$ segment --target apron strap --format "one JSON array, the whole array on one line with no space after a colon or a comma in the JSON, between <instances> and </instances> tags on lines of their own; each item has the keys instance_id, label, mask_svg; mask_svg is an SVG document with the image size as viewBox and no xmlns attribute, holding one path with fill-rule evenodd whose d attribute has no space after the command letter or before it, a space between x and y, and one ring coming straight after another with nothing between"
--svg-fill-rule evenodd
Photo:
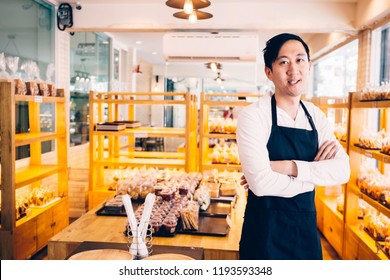
<instances>
[{"instance_id":1,"label":"apron strap","mask_svg":"<svg viewBox=\"0 0 390 280\"><path fill-rule=\"evenodd\" d=\"M311 126L313 130L317 130L316 129L313 119L312 121L312 118L307 109L303 103L301 99L300 102L300 103L305 112L306 115Z\"/></svg>"},{"instance_id":2,"label":"apron strap","mask_svg":"<svg viewBox=\"0 0 390 280\"><path fill-rule=\"evenodd\" d=\"M275 95L274 93L271 99L271 103L272 115L272 125L278 126L277 125L277 117L276 102Z\"/></svg>"}]
</instances>

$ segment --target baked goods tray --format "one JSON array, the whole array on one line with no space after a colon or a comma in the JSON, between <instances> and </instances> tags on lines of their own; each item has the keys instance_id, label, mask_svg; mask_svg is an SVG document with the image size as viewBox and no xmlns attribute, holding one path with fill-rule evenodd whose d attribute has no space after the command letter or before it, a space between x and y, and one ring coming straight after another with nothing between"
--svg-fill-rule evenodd
<instances>
[{"instance_id":1,"label":"baked goods tray","mask_svg":"<svg viewBox=\"0 0 390 280\"><path fill-rule=\"evenodd\" d=\"M362 149L369 150L380 150L380 148L369 148L361 145L357 143L354 143L356 144L352 144L355 146Z\"/></svg>"},{"instance_id":2,"label":"baked goods tray","mask_svg":"<svg viewBox=\"0 0 390 280\"><path fill-rule=\"evenodd\" d=\"M376 241L375 243L378 250L381 250L390 260L390 249L385 247L385 242L380 241Z\"/></svg>"},{"instance_id":3,"label":"baked goods tray","mask_svg":"<svg viewBox=\"0 0 390 280\"><path fill-rule=\"evenodd\" d=\"M203 235L212 236L226 236L229 232L230 228L226 220L227 219L223 217L203 216L199 216L198 229L199 230L185 230L181 229L177 232L180 234Z\"/></svg>"},{"instance_id":4,"label":"baked goods tray","mask_svg":"<svg viewBox=\"0 0 390 280\"><path fill-rule=\"evenodd\" d=\"M380 98L382 99L377 98L379 99L368 100L364 99L358 101L363 102L371 102L382 101L386 101L390 100L390 99L386 98Z\"/></svg>"},{"instance_id":5,"label":"baked goods tray","mask_svg":"<svg viewBox=\"0 0 390 280\"><path fill-rule=\"evenodd\" d=\"M370 193L368 192L364 189L361 189L359 190L373 200L377 201L379 203L385 207L390 209L390 204L388 203L387 202L384 198L384 196L383 198L381 193L379 198L378 198L374 196Z\"/></svg>"},{"instance_id":6,"label":"baked goods tray","mask_svg":"<svg viewBox=\"0 0 390 280\"><path fill-rule=\"evenodd\" d=\"M364 230L374 241L379 242L379 241L381 242L385 241L383 237L377 236L375 237L373 234L368 228L364 227Z\"/></svg>"},{"instance_id":7,"label":"baked goods tray","mask_svg":"<svg viewBox=\"0 0 390 280\"><path fill-rule=\"evenodd\" d=\"M390 153L387 153L383 151L381 151L379 152L385 155L389 155L390 157Z\"/></svg>"},{"instance_id":8,"label":"baked goods tray","mask_svg":"<svg viewBox=\"0 0 390 280\"><path fill-rule=\"evenodd\" d=\"M200 210L199 213L200 216L206 216L221 217L225 217L229 215L230 214L232 205L231 206L231 201L211 201L209 207L205 210Z\"/></svg>"}]
</instances>

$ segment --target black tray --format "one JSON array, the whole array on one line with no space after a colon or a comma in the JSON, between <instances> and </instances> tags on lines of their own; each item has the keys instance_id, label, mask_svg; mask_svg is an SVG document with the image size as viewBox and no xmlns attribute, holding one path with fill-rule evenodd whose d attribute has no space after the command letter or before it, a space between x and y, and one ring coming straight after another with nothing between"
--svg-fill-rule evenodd
<instances>
[{"instance_id":1,"label":"black tray","mask_svg":"<svg viewBox=\"0 0 390 280\"><path fill-rule=\"evenodd\" d=\"M368 148L363 146L356 143L353 145L355 146L362 149L367 150L380 150L380 148Z\"/></svg>"},{"instance_id":2,"label":"black tray","mask_svg":"<svg viewBox=\"0 0 390 280\"><path fill-rule=\"evenodd\" d=\"M223 217L203 216L199 216L199 222L198 229L197 231L193 230L184 230L182 229L178 231L178 233L183 234L199 235L218 236L226 236L229 232L230 228L226 220L227 219Z\"/></svg>"},{"instance_id":3,"label":"black tray","mask_svg":"<svg viewBox=\"0 0 390 280\"><path fill-rule=\"evenodd\" d=\"M364 230L374 241L378 242L379 241L383 241L381 242L385 241L384 238L380 237L374 237L372 233L365 227L364 226Z\"/></svg>"},{"instance_id":4,"label":"black tray","mask_svg":"<svg viewBox=\"0 0 390 280\"><path fill-rule=\"evenodd\" d=\"M210 205L209 206L206 210L200 210L199 213L202 216L224 217L225 217L230 214L231 210L231 201L211 201Z\"/></svg>"},{"instance_id":5,"label":"black tray","mask_svg":"<svg viewBox=\"0 0 390 280\"><path fill-rule=\"evenodd\" d=\"M382 151L379 152L382 153L382 154L390 156L390 154Z\"/></svg>"},{"instance_id":6,"label":"black tray","mask_svg":"<svg viewBox=\"0 0 390 280\"><path fill-rule=\"evenodd\" d=\"M390 100L390 99L384 98L385 99L380 98L382 99L367 100L358 100L361 102L370 102L385 101Z\"/></svg>"},{"instance_id":7,"label":"black tray","mask_svg":"<svg viewBox=\"0 0 390 280\"><path fill-rule=\"evenodd\" d=\"M101 216L127 216L125 209L123 207L120 212L116 211L108 211L103 205L103 207L96 211L96 215Z\"/></svg>"}]
</instances>

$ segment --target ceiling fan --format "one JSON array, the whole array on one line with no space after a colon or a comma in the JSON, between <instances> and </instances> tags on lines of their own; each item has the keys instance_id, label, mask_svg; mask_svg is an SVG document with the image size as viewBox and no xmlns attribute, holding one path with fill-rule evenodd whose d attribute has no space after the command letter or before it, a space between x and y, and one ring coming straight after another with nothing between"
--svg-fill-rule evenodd
<instances>
[{"instance_id":1,"label":"ceiling fan","mask_svg":"<svg viewBox=\"0 0 390 280\"><path fill-rule=\"evenodd\" d=\"M220 72L219 73L218 71L217 76L214 80L218 83L220 84L221 83L226 80L222 78Z\"/></svg>"}]
</instances>

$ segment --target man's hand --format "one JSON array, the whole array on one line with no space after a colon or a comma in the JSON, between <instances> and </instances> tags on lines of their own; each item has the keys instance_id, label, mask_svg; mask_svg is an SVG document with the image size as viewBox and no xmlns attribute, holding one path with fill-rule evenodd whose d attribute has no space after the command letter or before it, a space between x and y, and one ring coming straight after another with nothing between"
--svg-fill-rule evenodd
<instances>
[{"instance_id":1,"label":"man's hand","mask_svg":"<svg viewBox=\"0 0 390 280\"><path fill-rule=\"evenodd\" d=\"M244 175L242 175L240 183L240 186L241 184L244 188L245 189L247 190L249 187L249 186L246 180Z\"/></svg>"},{"instance_id":2,"label":"man's hand","mask_svg":"<svg viewBox=\"0 0 390 280\"><path fill-rule=\"evenodd\" d=\"M338 151L339 146L338 146L336 141L332 141L326 140L320 147L316 156L314 159L314 161L318 161L332 159L335 157Z\"/></svg>"}]
</instances>

